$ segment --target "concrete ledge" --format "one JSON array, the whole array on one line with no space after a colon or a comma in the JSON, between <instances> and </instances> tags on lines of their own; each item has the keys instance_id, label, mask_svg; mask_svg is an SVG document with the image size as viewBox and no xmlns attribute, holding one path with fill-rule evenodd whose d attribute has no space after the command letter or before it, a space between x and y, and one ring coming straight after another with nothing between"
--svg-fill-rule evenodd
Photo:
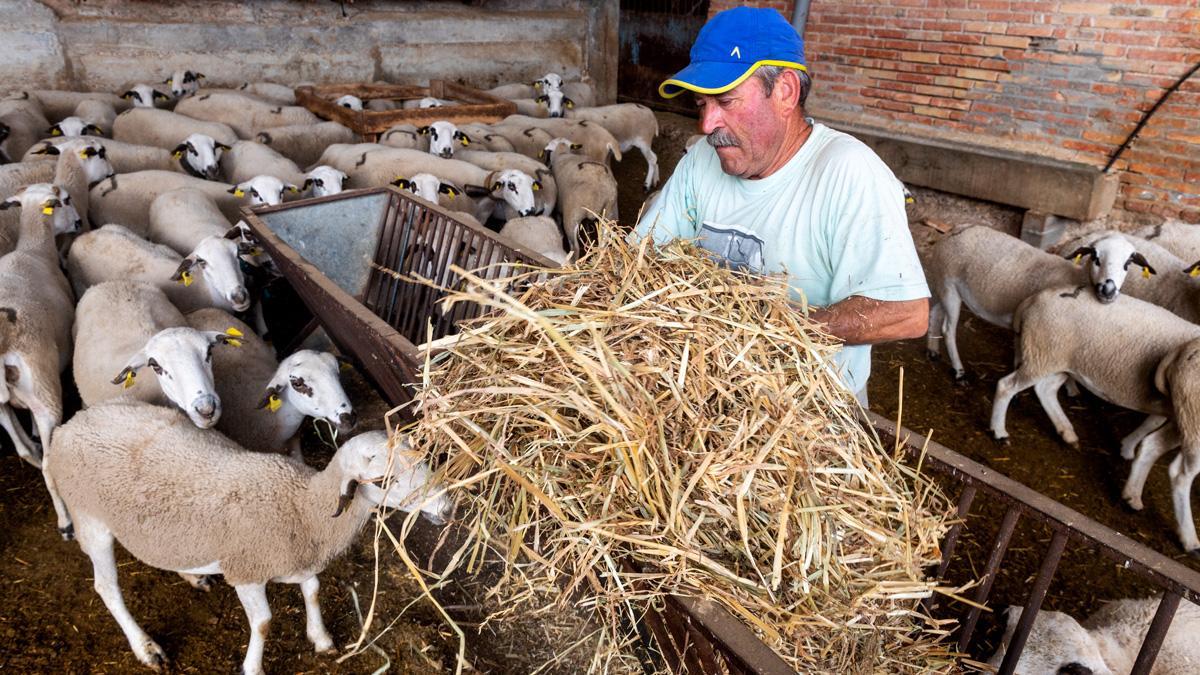
<instances>
[{"instance_id":1,"label":"concrete ledge","mask_svg":"<svg viewBox=\"0 0 1200 675\"><path fill-rule=\"evenodd\" d=\"M1104 175L1098 167L1082 163L1062 161L1034 155L898 134L886 130L831 122L830 126L855 136L874 149L899 178L906 183L1078 220L1091 220L1107 214L1113 206L1119 184L1116 174Z\"/></svg>"}]
</instances>

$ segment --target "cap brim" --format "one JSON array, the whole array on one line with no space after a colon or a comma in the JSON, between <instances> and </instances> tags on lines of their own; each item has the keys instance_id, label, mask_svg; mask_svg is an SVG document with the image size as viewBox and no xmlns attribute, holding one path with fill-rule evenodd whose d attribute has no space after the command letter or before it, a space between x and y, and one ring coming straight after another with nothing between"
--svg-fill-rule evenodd
<instances>
[{"instance_id":1,"label":"cap brim","mask_svg":"<svg viewBox=\"0 0 1200 675\"><path fill-rule=\"evenodd\" d=\"M771 59L759 61L748 66L738 63L714 62L694 62L661 84L658 91L662 98L672 98L686 91L710 95L720 94L735 88L748 78L761 65L777 65L807 71L806 66L801 63Z\"/></svg>"}]
</instances>

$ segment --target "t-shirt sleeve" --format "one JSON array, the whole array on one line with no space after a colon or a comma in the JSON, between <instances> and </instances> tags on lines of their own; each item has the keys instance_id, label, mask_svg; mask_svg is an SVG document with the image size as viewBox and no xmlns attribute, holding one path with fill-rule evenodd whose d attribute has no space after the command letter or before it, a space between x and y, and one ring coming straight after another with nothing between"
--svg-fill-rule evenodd
<instances>
[{"instance_id":1,"label":"t-shirt sleeve","mask_svg":"<svg viewBox=\"0 0 1200 675\"><path fill-rule=\"evenodd\" d=\"M828 193L833 197L826 205L823 221L831 279L829 295L832 304L856 295L884 301L903 301L924 298L930 295L908 226L902 187L889 168L868 147L851 140L852 145L829 168L828 180L834 181Z\"/></svg>"},{"instance_id":2,"label":"t-shirt sleeve","mask_svg":"<svg viewBox=\"0 0 1200 675\"><path fill-rule=\"evenodd\" d=\"M696 152L685 154L676 167L673 173L661 190L656 201L642 215L633 233L639 241L652 233L654 244L661 246L676 238L692 238L697 235L696 216L696 197L694 189L695 163Z\"/></svg>"}]
</instances>

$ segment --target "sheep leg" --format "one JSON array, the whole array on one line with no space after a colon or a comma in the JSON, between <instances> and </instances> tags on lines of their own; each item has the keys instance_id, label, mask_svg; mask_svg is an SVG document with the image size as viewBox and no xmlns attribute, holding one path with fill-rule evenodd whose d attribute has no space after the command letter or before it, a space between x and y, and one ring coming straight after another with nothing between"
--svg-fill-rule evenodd
<instances>
[{"instance_id":1,"label":"sheep leg","mask_svg":"<svg viewBox=\"0 0 1200 675\"><path fill-rule=\"evenodd\" d=\"M927 354L930 360L937 360L940 355L940 340L942 340L944 335L944 328L945 314L944 309L940 302L936 301L932 302L929 312L928 327L926 339L926 346Z\"/></svg>"},{"instance_id":2,"label":"sheep leg","mask_svg":"<svg viewBox=\"0 0 1200 675\"><path fill-rule=\"evenodd\" d=\"M656 155L651 148L651 143L641 138L637 138L632 140L628 145L636 148L640 151L647 163L647 172L644 185L645 191L649 192L652 187L659 182L659 169ZM622 148L622 152L628 151L629 147Z\"/></svg>"},{"instance_id":3,"label":"sheep leg","mask_svg":"<svg viewBox=\"0 0 1200 675\"><path fill-rule=\"evenodd\" d=\"M68 541L74 538L74 527L67 508L60 496L53 479L46 469L46 462L43 460L43 476L55 510L58 530L63 539ZM59 424L61 415L53 412L44 405L31 403L30 409L43 444L43 448L48 449L54 428Z\"/></svg>"},{"instance_id":4,"label":"sheep leg","mask_svg":"<svg viewBox=\"0 0 1200 675\"><path fill-rule=\"evenodd\" d=\"M1043 409L1050 418L1058 433L1065 443L1074 447L1078 447L1079 441L1070 421L1061 407L1057 397L1057 391L1070 377L1065 373L1055 373L1036 382L1034 386L1035 392Z\"/></svg>"},{"instance_id":5,"label":"sheep leg","mask_svg":"<svg viewBox=\"0 0 1200 675\"><path fill-rule=\"evenodd\" d=\"M991 430L995 439L1001 441L1007 440L1008 436L1005 424L1007 411L1012 399L1019 393L1036 384L1037 380L1017 370L998 381L994 398L991 419Z\"/></svg>"},{"instance_id":6,"label":"sheep leg","mask_svg":"<svg viewBox=\"0 0 1200 675\"><path fill-rule=\"evenodd\" d=\"M1200 555L1200 540L1198 540L1192 514L1190 494L1192 484L1197 473L1200 473L1200 455L1197 454L1200 449L1190 444L1185 444L1182 450L1170 464L1169 470L1172 486L1172 495L1180 540L1183 548L1193 555Z\"/></svg>"},{"instance_id":7,"label":"sheep leg","mask_svg":"<svg viewBox=\"0 0 1200 675\"><path fill-rule=\"evenodd\" d=\"M38 446L25 432L23 428L15 417L11 408L8 404L0 404L0 425L8 434L19 456L33 466L40 469L42 465L42 453Z\"/></svg>"},{"instance_id":8,"label":"sheep leg","mask_svg":"<svg viewBox=\"0 0 1200 675\"><path fill-rule=\"evenodd\" d=\"M113 535L101 522L82 516L79 520L79 539L80 547L93 563L95 590L123 631L134 653L143 664L158 670L166 663L166 656L162 649L143 631L126 607L118 584L116 563L113 548Z\"/></svg>"},{"instance_id":9,"label":"sheep leg","mask_svg":"<svg viewBox=\"0 0 1200 675\"><path fill-rule=\"evenodd\" d=\"M1123 459L1130 460L1134 459L1138 444L1142 442L1150 433L1156 430L1164 424L1167 418L1163 416L1153 415L1148 415L1136 429L1122 439L1121 444L1121 456Z\"/></svg>"},{"instance_id":10,"label":"sheep leg","mask_svg":"<svg viewBox=\"0 0 1200 675\"><path fill-rule=\"evenodd\" d=\"M246 613L250 627L250 639L242 669L243 675L262 675L262 657L267 633L272 615L266 595L265 584L242 584L234 587Z\"/></svg>"},{"instance_id":11,"label":"sheep leg","mask_svg":"<svg viewBox=\"0 0 1200 675\"><path fill-rule=\"evenodd\" d=\"M180 572L179 576L185 580L190 585L194 588L205 592L209 592L214 588L215 582L215 575L199 574L191 574Z\"/></svg>"},{"instance_id":12,"label":"sheep leg","mask_svg":"<svg viewBox=\"0 0 1200 675\"><path fill-rule=\"evenodd\" d=\"M1132 510L1139 511L1143 509L1142 496L1146 479L1154 463L1165 453L1179 444L1179 438L1174 424L1169 424L1151 433L1146 435L1132 464L1121 497Z\"/></svg>"},{"instance_id":13,"label":"sheep leg","mask_svg":"<svg viewBox=\"0 0 1200 675\"><path fill-rule=\"evenodd\" d=\"M947 352L954 370L956 380L963 380L965 376L965 370L957 346L957 328L962 304L962 300L956 289L950 286L942 296L941 302L945 311L944 330L944 339Z\"/></svg>"},{"instance_id":14,"label":"sheep leg","mask_svg":"<svg viewBox=\"0 0 1200 675\"><path fill-rule=\"evenodd\" d=\"M314 575L298 583L304 599L306 611L306 631L308 639L313 643L317 653L324 653L334 649L334 643L323 622L318 595L319 585L318 576Z\"/></svg>"}]
</instances>

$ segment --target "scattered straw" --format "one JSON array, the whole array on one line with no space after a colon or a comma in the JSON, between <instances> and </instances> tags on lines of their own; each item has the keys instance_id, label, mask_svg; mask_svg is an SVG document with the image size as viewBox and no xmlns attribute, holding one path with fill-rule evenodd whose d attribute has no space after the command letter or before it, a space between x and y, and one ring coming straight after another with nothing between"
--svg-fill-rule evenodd
<instances>
[{"instance_id":1,"label":"scattered straw","mask_svg":"<svg viewBox=\"0 0 1200 675\"><path fill-rule=\"evenodd\" d=\"M803 672L927 672L953 669L943 629L922 614L920 601L938 590L924 571L939 561L939 544L953 509L929 479L900 464L859 420L854 399L824 365L837 347L798 309L782 279L745 276L719 267L688 243L630 245L605 225L598 244L576 267L551 273L513 298L507 285L463 274L468 286L445 302L475 302L499 311L464 326L458 338L438 341L443 350L428 360L410 434L413 447L436 461L446 484L458 484L459 516L470 536L454 563L474 571L489 555L506 561L504 581L493 589L505 602L493 621L515 613L546 611L534 598L555 597L597 610L609 652L592 660L594 670L634 669L628 627L641 608L660 605L664 593L713 599L739 617L791 665Z\"/></svg>"}]
</instances>

